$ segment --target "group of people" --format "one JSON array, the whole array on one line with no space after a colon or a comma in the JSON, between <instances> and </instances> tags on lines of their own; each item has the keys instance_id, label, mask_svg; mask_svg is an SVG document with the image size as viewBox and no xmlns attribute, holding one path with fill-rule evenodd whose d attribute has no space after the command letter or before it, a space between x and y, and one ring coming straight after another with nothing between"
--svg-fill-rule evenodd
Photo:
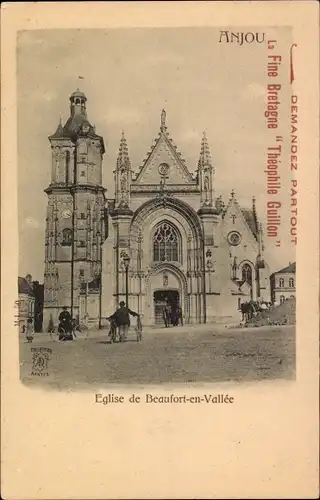
<instances>
[{"instance_id":1,"label":"group of people","mask_svg":"<svg viewBox=\"0 0 320 500\"><path fill-rule=\"evenodd\" d=\"M127 338L130 325L130 315L137 317L137 325L136 329L137 333L137 340L141 342L142 336L142 327L139 314L126 307L125 302L121 301L120 306L111 316L106 318L110 323L109 337L111 337L111 341L115 341L119 335L119 342L124 342ZM64 306L58 317L59 322L58 327L59 340L61 341L74 340L77 336L76 332L81 332L80 325L71 315L66 306ZM55 329L53 325L49 332L51 334L55 332Z\"/></svg>"},{"instance_id":2,"label":"group of people","mask_svg":"<svg viewBox=\"0 0 320 500\"><path fill-rule=\"evenodd\" d=\"M142 327L140 317L140 315L127 307L124 301L120 301L120 306L112 315L106 318L110 323L109 337L111 342L115 342L118 337L120 342L124 342L127 338L130 325L130 316L137 317L137 325L136 327L137 341L142 341ZM72 318L72 317L66 306L64 306L62 311L59 315L59 323L58 327L59 339L60 341L73 340L77 337L76 333L77 331L81 332L80 326L76 320ZM182 310L178 303L175 307L167 303L163 310L163 316L165 327L183 325ZM53 333L55 328L53 328L49 333Z\"/></svg>"},{"instance_id":3,"label":"group of people","mask_svg":"<svg viewBox=\"0 0 320 500\"><path fill-rule=\"evenodd\" d=\"M178 326L180 323L182 327L183 325L183 321L182 310L179 304L175 306L172 306L168 303L164 306L163 311L163 316L164 324L166 328L171 326Z\"/></svg>"}]
</instances>

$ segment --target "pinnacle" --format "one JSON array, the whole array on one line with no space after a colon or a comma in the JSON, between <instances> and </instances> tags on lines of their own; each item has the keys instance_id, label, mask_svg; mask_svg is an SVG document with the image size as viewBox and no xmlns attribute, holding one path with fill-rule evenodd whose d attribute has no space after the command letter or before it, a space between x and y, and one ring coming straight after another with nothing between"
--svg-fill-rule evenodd
<instances>
[{"instance_id":1,"label":"pinnacle","mask_svg":"<svg viewBox=\"0 0 320 500\"><path fill-rule=\"evenodd\" d=\"M212 161L211 157L210 150L206 134L204 130L201 143L201 147L199 160L198 164L199 168L206 166L212 167Z\"/></svg>"},{"instance_id":2,"label":"pinnacle","mask_svg":"<svg viewBox=\"0 0 320 500\"><path fill-rule=\"evenodd\" d=\"M161 116L161 126L160 128L161 132L165 131L167 127L166 126L166 113L165 109L162 109Z\"/></svg>"},{"instance_id":3,"label":"pinnacle","mask_svg":"<svg viewBox=\"0 0 320 500\"><path fill-rule=\"evenodd\" d=\"M127 166L131 167L128 151L127 143L125 138L124 131L122 131L121 135L120 144L117 161L117 167L120 167L124 165Z\"/></svg>"},{"instance_id":4,"label":"pinnacle","mask_svg":"<svg viewBox=\"0 0 320 500\"><path fill-rule=\"evenodd\" d=\"M62 119L60 115L60 118L59 123L55 132L52 137L62 138L63 136L63 132Z\"/></svg>"},{"instance_id":5,"label":"pinnacle","mask_svg":"<svg viewBox=\"0 0 320 500\"><path fill-rule=\"evenodd\" d=\"M256 212L256 199L254 196L252 199L252 206L253 212Z\"/></svg>"}]
</instances>

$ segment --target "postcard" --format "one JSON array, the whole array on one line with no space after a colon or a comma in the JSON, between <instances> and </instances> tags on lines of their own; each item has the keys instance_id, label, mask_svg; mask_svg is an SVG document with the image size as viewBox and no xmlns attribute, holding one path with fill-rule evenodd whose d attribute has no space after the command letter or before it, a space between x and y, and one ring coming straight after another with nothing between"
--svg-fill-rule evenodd
<instances>
[{"instance_id":1,"label":"postcard","mask_svg":"<svg viewBox=\"0 0 320 500\"><path fill-rule=\"evenodd\" d=\"M318 497L319 309L319 30L317 2L108 2L3 4L2 13L2 495L7 499L303 498Z\"/></svg>"}]
</instances>

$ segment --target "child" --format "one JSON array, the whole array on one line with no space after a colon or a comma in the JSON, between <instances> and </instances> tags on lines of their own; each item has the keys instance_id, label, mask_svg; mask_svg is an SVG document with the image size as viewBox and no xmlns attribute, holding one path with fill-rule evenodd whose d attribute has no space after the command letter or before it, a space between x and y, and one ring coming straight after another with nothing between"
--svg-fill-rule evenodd
<instances>
[{"instance_id":1,"label":"child","mask_svg":"<svg viewBox=\"0 0 320 500\"><path fill-rule=\"evenodd\" d=\"M32 343L33 339L33 333L34 335L33 326L32 318L28 318L26 327L25 331L26 335L26 340L27 338L28 343Z\"/></svg>"}]
</instances>

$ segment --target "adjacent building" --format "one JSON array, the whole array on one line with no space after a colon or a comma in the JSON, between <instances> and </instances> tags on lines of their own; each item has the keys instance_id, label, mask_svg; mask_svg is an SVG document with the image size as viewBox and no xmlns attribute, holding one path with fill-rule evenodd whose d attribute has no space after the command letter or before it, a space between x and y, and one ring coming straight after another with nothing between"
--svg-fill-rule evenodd
<instances>
[{"instance_id":1,"label":"adjacent building","mask_svg":"<svg viewBox=\"0 0 320 500\"><path fill-rule=\"evenodd\" d=\"M103 138L99 136L87 117L87 97L78 90L70 96L70 116L64 126L61 122L55 133L49 137L52 150L51 182L46 191L48 198L45 239L44 328L52 321L56 322L62 307L66 305L80 322L96 327L101 316L109 316L121 301L128 297L129 306L144 316L144 324L162 323L162 311L165 303L182 306L185 323L198 323L211 321L218 317L238 315L239 302L261 298L270 302L270 277L268 265L264 257L263 230L258 218L254 197L249 208L240 207L234 190L226 202L217 193L215 178L215 167L212 161L207 136L203 134L197 163L189 168L168 130L166 111L161 112L159 132L140 167L133 173L126 138L122 133L117 161L113 168L114 180L114 196L108 197L102 183L102 161L105 150Z\"/></svg>"},{"instance_id":2,"label":"adjacent building","mask_svg":"<svg viewBox=\"0 0 320 500\"><path fill-rule=\"evenodd\" d=\"M21 329L23 325L26 325L28 318L32 319L35 332L42 332L43 314L43 305L44 285L32 280L32 277L29 273L25 278L21 277L18 278L18 322Z\"/></svg>"},{"instance_id":3,"label":"adjacent building","mask_svg":"<svg viewBox=\"0 0 320 500\"><path fill-rule=\"evenodd\" d=\"M289 265L282 269L274 273L270 276L271 294L271 299L273 303L279 304L289 298L296 298L296 263L289 263Z\"/></svg>"},{"instance_id":4,"label":"adjacent building","mask_svg":"<svg viewBox=\"0 0 320 500\"><path fill-rule=\"evenodd\" d=\"M31 275L29 274L25 277L18 277L18 315L19 329L22 330L23 325L26 325L29 317L34 321L35 301L35 295L33 290L32 279Z\"/></svg>"}]
</instances>

